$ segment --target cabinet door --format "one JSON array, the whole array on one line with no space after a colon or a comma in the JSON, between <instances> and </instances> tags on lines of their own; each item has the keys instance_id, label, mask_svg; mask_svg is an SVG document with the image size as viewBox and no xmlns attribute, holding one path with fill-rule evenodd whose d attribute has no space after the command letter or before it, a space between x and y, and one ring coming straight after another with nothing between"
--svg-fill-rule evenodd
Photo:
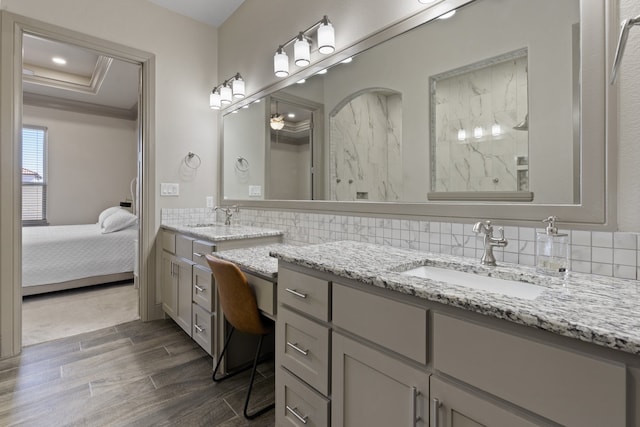
<instances>
[{"instance_id":1,"label":"cabinet door","mask_svg":"<svg viewBox=\"0 0 640 427\"><path fill-rule=\"evenodd\" d=\"M161 283L162 301L163 309L166 314L175 319L177 310L176 306L177 300L177 268L174 260L177 258L169 253L162 251L162 266Z\"/></svg>"},{"instance_id":2,"label":"cabinet door","mask_svg":"<svg viewBox=\"0 0 640 427\"><path fill-rule=\"evenodd\" d=\"M517 414L481 397L473 392L465 390L435 376L431 376L430 382L431 414L430 427L483 427L487 426L494 427L528 427L542 425L524 418L523 415Z\"/></svg>"},{"instance_id":3,"label":"cabinet door","mask_svg":"<svg viewBox=\"0 0 640 427\"><path fill-rule=\"evenodd\" d=\"M173 261L176 263L177 279L177 291L176 314L174 318L177 324L181 326L191 337L192 335L192 267L194 263L188 260L181 258L177 258Z\"/></svg>"},{"instance_id":4,"label":"cabinet door","mask_svg":"<svg viewBox=\"0 0 640 427\"><path fill-rule=\"evenodd\" d=\"M332 427L351 427L426 426L428 422L428 409L427 405L428 389L428 373L400 360L334 332L333 337L332 364Z\"/></svg>"}]
</instances>

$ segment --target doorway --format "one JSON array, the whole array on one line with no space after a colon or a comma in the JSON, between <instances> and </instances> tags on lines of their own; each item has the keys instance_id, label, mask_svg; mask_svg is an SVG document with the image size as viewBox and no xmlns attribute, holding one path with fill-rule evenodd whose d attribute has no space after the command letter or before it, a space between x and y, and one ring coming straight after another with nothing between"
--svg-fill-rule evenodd
<instances>
[{"instance_id":1,"label":"doorway","mask_svg":"<svg viewBox=\"0 0 640 427\"><path fill-rule=\"evenodd\" d=\"M22 60L22 238L22 339L25 346L113 326L138 319L139 296L134 277L135 257L137 253L137 170L139 123L140 64L116 59L94 50L25 32L22 38L23 51ZM101 212L117 214L124 222L116 228L99 219L107 216Z\"/></svg>"},{"instance_id":2,"label":"doorway","mask_svg":"<svg viewBox=\"0 0 640 427\"><path fill-rule=\"evenodd\" d=\"M25 33L74 45L124 62L141 64L141 71L138 84L141 89L139 98L136 152L139 227L137 232L138 244L135 253L138 264L137 268L139 288L139 313L142 320L158 317L155 301L155 287L148 286L149 278L155 276L155 258L151 256L154 237L153 193L147 190L154 188L154 145L152 132L154 111L153 98L155 58L152 54L16 15L1 10L2 28L12 28L16 31L3 32L1 55L3 102L0 106L0 120L3 124L0 136L0 151L4 159L15 159L12 163L6 162L0 170L0 194L4 200L13 200L12 204L6 203L1 213L3 220L0 224L0 238L3 244L0 256L0 264L8 266L0 271L0 358L20 353L22 345L21 339L22 325L22 256L21 179L21 137L23 105L22 86L22 38Z\"/></svg>"}]
</instances>

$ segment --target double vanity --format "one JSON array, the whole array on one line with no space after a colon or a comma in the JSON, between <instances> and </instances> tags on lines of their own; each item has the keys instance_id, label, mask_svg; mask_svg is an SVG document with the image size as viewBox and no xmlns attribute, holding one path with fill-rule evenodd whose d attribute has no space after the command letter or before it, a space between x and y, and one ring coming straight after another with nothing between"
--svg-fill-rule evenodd
<instances>
[{"instance_id":1,"label":"double vanity","mask_svg":"<svg viewBox=\"0 0 640 427\"><path fill-rule=\"evenodd\" d=\"M193 278L202 267L194 258L200 237L215 244L215 255L239 264L254 286L263 313L276 321L276 425L281 426L507 426L557 425L578 426L640 426L640 286L639 282L572 273L567 280L538 276L533 268L511 265L483 266L476 260L344 240L309 246L282 245L278 234L222 240L177 227L164 228L163 235L191 239ZM192 280L192 335L197 342L196 294L200 292ZM209 313L218 315L216 332L222 333L222 313L214 308ZM209 292L215 294L212 280Z\"/></svg>"}]
</instances>

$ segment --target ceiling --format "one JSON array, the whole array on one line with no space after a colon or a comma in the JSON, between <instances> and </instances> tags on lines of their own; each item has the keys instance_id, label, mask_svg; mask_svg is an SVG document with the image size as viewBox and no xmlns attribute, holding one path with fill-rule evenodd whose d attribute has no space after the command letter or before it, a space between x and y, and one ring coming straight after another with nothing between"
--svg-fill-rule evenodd
<instances>
[{"instance_id":1,"label":"ceiling","mask_svg":"<svg viewBox=\"0 0 640 427\"><path fill-rule=\"evenodd\" d=\"M23 81L24 103L28 105L37 105L131 119L137 118L138 89L140 65L103 56L84 48L32 35L25 34L23 41ZM215 27L221 25L245 0L148 0L156 5ZM52 60L53 56L62 57L68 62L64 65L55 64Z\"/></svg>"},{"instance_id":2,"label":"ceiling","mask_svg":"<svg viewBox=\"0 0 640 427\"><path fill-rule=\"evenodd\" d=\"M177 13L191 18L198 21L205 23L214 27L218 27L242 4L244 0L148 0L157 5Z\"/></svg>"}]
</instances>

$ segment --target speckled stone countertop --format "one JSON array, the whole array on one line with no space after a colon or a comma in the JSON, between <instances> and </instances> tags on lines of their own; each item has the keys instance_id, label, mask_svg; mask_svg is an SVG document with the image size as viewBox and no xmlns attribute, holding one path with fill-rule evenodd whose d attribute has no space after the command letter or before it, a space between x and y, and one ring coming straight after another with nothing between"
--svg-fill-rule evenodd
<instances>
[{"instance_id":1,"label":"speckled stone countertop","mask_svg":"<svg viewBox=\"0 0 640 427\"><path fill-rule=\"evenodd\" d=\"M212 254L214 256L234 263L244 270L262 275L268 277L273 278L277 277L278 269L278 259L270 256L270 252L285 250L293 248L295 246L280 243L253 247L220 251Z\"/></svg>"},{"instance_id":2,"label":"speckled stone countertop","mask_svg":"<svg viewBox=\"0 0 640 427\"><path fill-rule=\"evenodd\" d=\"M307 267L364 283L517 323L633 354L640 355L640 281L573 273L565 280L537 275L534 268L505 263L496 267L483 266L478 261L471 259L350 241L340 241L316 245L275 249L271 254L283 261ZM429 265L511 280L536 284L546 288L538 298L529 300L428 279L400 274L399 272L422 265Z\"/></svg>"},{"instance_id":3,"label":"speckled stone countertop","mask_svg":"<svg viewBox=\"0 0 640 427\"><path fill-rule=\"evenodd\" d=\"M222 224L197 224L193 225L173 224L161 224L164 228L175 231L180 233L189 234L195 237L211 241L223 241L274 236L281 236L285 233L280 230L271 229L247 226L231 225L227 226Z\"/></svg>"}]
</instances>

